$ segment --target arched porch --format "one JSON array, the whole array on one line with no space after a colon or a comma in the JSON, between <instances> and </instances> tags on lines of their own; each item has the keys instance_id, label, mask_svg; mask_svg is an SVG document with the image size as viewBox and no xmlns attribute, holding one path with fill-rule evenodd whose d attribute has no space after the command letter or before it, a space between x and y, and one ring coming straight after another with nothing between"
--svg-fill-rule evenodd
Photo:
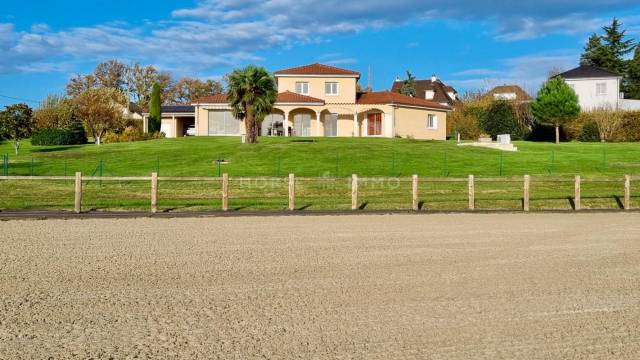
<instances>
[{"instance_id":1,"label":"arched porch","mask_svg":"<svg viewBox=\"0 0 640 360\"><path fill-rule=\"evenodd\" d=\"M385 136L388 131L387 131L390 127L389 121L392 121L390 116L382 109L377 107L363 108L358 112L358 116L356 136L365 137L374 137Z\"/></svg>"}]
</instances>

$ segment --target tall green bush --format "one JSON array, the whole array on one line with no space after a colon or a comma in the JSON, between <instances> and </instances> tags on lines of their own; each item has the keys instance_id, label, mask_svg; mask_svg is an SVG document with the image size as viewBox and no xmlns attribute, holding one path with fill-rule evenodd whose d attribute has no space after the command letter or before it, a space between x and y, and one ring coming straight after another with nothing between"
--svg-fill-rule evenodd
<instances>
[{"instance_id":1,"label":"tall green bush","mask_svg":"<svg viewBox=\"0 0 640 360\"><path fill-rule=\"evenodd\" d=\"M480 117L480 128L494 138L501 134L509 134L516 138L522 138L524 134L524 130L519 123L513 106L509 101L501 100L496 100L491 103L488 108L484 111Z\"/></svg>"},{"instance_id":2,"label":"tall green bush","mask_svg":"<svg viewBox=\"0 0 640 360\"><path fill-rule=\"evenodd\" d=\"M159 84L155 83L152 89L150 105L149 111L148 128L148 133L154 133L160 131L161 125L161 116L162 118L161 109L161 88Z\"/></svg>"}]
</instances>

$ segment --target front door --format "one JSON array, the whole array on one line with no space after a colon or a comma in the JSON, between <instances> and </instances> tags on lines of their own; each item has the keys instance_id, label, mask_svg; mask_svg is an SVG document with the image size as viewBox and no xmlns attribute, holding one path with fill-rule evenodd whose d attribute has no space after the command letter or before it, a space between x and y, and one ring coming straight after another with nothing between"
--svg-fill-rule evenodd
<instances>
[{"instance_id":1,"label":"front door","mask_svg":"<svg viewBox=\"0 0 640 360\"><path fill-rule=\"evenodd\" d=\"M333 137L337 136L337 118L338 118L337 114L325 114L324 121L324 136L327 137Z\"/></svg>"},{"instance_id":2,"label":"front door","mask_svg":"<svg viewBox=\"0 0 640 360\"><path fill-rule=\"evenodd\" d=\"M367 135L370 136L378 136L382 135L382 114L380 113L369 113L368 116L368 122Z\"/></svg>"}]
</instances>

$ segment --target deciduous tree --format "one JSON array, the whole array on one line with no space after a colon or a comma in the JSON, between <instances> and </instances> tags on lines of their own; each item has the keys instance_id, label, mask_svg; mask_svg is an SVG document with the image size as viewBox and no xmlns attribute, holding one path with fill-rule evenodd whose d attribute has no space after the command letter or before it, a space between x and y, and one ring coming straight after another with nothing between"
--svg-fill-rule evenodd
<instances>
[{"instance_id":1,"label":"deciduous tree","mask_svg":"<svg viewBox=\"0 0 640 360\"><path fill-rule=\"evenodd\" d=\"M126 80L130 98L136 104L143 108L147 108L150 102L152 89L154 84L159 84L163 92L170 93L170 89L172 86L171 74L163 72L158 72L154 66L144 66L137 63L129 67Z\"/></svg>"},{"instance_id":2,"label":"deciduous tree","mask_svg":"<svg viewBox=\"0 0 640 360\"><path fill-rule=\"evenodd\" d=\"M124 94L119 90L111 88L97 88L93 89L89 89L77 96L74 100L79 117L82 121L86 129L88 129L97 145L100 145L102 137L110 130L117 128L123 122L123 109L127 104L127 100Z\"/></svg>"},{"instance_id":3,"label":"deciduous tree","mask_svg":"<svg viewBox=\"0 0 640 360\"><path fill-rule=\"evenodd\" d=\"M18 155L21 143L21 140L29 137L33 129L32 114L32 110L27 104L15 104L13 105L5 106L5 110L0 112L0 133L3 137L12 141L16 155Z\"/></svg>"},{"instance_id":4,"label":"deciduous tree","mask_svg":"<svg viewBox=\"0 0 640 360\"><path fill-rule=\"evenodd\" d=\"M182 78L172 87L165 102L170 102L174 104L181 104L190 103L200 97L214 95L223 93L224 89L220 82L212 80L202 80L190 78Z\"/></svg>"},{"instance_id":5,"label":"deciduous tree","mask_svg":"<svg viewBox=\"0 0 640 360\"><path fill-rule=\"evenodd\" d=\"M70 99L62 96L54 95L49 95L41 103L37 109L33 113L34 126L38 129L47 128L66 128L70 126L74 119L74 104Z\"/></svg>"}]
</instances>

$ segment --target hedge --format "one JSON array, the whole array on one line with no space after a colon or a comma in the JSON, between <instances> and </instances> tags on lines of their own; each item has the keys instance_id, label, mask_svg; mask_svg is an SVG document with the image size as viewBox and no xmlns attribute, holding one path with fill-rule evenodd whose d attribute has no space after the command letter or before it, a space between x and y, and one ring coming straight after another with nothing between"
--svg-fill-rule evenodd
<instances>
[{"instance_id":1,"label":"hedge","mask_svg":"<svg viewBox=\"0 0 640 360\"><path fill-rule=\"evenodd\" d=\"M74 128L68 128L64 129L56 128L45 128L38 130L32 135L31 140L32 145L40 146L61 145L71 145L84 144L87 142L87 138L84 129L76 127Z\"/></svg>"}]
</instances>

